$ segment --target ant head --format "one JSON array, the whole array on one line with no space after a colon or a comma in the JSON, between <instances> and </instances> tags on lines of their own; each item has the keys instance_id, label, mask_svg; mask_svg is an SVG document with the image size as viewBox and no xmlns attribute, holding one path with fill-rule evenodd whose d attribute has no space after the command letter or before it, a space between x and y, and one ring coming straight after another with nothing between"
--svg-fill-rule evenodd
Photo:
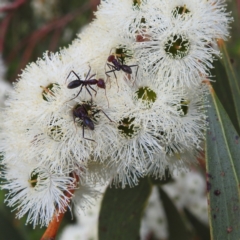
<instances>
[{"instance_id":1,"label":"ant head","mask_svg":"<svg viewBox=\"0 0 240 240\"><path fill-rule=\"evenodd\" d=\"M115 57L114 55L110 55L107 60L109 62L114 62L112 61L116 58Z\"/></svg>"},{"instance_id":2,"label":"ant head","mask_svg":"<svg viewBox=\"0 0 240 240\"><path fill-rule=\"evenodd\" d=\"M98 81L97 85L100 89L101 88L105 89L106 88L104 80L100 78Z\"/></svg>"}]
</instances>

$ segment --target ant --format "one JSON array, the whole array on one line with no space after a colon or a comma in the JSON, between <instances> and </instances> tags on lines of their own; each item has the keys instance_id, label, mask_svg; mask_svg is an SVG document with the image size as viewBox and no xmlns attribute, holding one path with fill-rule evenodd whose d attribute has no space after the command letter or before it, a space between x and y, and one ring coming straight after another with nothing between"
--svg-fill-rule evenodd
<instances>
[{"instance_id":1,"label":"ant","mask_svg":"<svg viewBox=\"0 0 240 240\"><path fill-rule=\"evenodd\" d=\"M85 126L89 128L89 129L93 131L95 127L94 128L94 123L92 119L89 117L91 117L88 112L89 108L90 109L90 111L92 106L88 104L83 104L81 105L76 105L78 106L73 109L73 116L74 122L75 124L75 119L78 118L82 120L82 130L83 138L90 141L94 141L95 143L95 140L87 138L84 137L84 128ZM109 122L113 122L107 115L103 110L98 110L98 112L100 111L111 121ZM97 113L96 111L93 115L96 113Z\"/></svg>"},{"instance_id":2,"label":"ant","mask_svg":"<svg viewBox=\"0 0 240 240\"><path fill-rule=\"evenodd\" d=\"M117 78L115 72L115 71L119 71L121 70L126 73L128 74L132 74L132 67L137 67L135 78L134 82L135 82L139 66L137 64L135 65L128 65L122 64L125 62L123 62L124 60L122 55L124 55L125 54L121 54L121 57L117 57L117 58L112 54L107 58L107 62L111 62L106 65L112 70L110 70L104 73L109 77L108 73L113 72L116 80ZM110 64L111 63L113 64Z\"/></svg>"},{"instance_id":3,"label":"ant","mask_svg":"<svg viewBox=\"0 0 240 240\"><path fill-rule=\"evenodd\" d=\"M104 88L106 92L106 86L104 80L100 78L101 79L91 79L97 74L91 74L93 75L89 76L90 75L91 67L90 68L87 75L85 80L81 80L79 76L72 70L69 74L67 78L69 77L72 72L77 78L77 79L70 82L67 86L69 89L73 89L78 87L81 86L79 91L77 95L69 101L70 101L78 97L82 90L83 86L84 86L92 98L92 95L88 88L88 87L92 89L95 93L95 97L97 93L97 91L90 86L92 85L96 85L100 88Z\"/></svg>"}]
</instances>

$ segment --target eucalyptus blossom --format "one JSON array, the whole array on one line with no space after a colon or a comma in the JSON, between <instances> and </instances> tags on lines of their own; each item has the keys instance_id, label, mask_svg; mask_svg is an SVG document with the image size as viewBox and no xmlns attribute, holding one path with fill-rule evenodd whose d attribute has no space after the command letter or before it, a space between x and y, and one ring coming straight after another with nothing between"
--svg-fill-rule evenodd
<instances>
[{"instance_id":1,"label":"eucalyptus blossom","mask_svg":"<svg viewBox=\"0 0 240 240\"><path fill-rule=\"evenodd\" d=\"M127 185L134 187L143 176L152 175L157 178L164 178L167 169L172 175L176 171L186 171L196 160L202 150L202 145L207 127L206 112L208 90L205 84L206 77L211 77L210 71L213 61L221 54L216 47L217 39L227 39L229 26L232 19L225 9L224 1L195 1L179 0L174 2L154 0L136 1L126 0L116 1L108 0L102 2L96 15L96 19L80 33L70 46L56 53L46 53L34 63L30 63L22 72L9 95L2 113L0 139L0 151L3 156L2 164L4 167L2 188L8 190L6 201L10 207L16 207L18 217L28 214L27 222L42 225L48 225L55 213L61 214L71 207L71 199L78 209L85 210L92 206L100 194L96 187L110 185L123 188Z\"/></svg>"}]
</instances>

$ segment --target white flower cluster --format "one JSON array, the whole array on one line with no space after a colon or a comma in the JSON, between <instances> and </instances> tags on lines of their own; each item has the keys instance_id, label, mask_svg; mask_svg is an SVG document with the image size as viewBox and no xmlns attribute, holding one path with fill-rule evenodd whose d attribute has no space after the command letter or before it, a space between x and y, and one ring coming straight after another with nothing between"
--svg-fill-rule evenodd
<instances>
[{"instance_id":1,"label":"white flower cluster","mask_svg":"<svg viewBox=\"0 0 240 240\"><path fill-rule=\"evenodd\" d=\"M1 185L10 191L6 199L9 205L19 210L18 217L28 212L28 223L47 225L56 209L62 213L70 203L63 194L73 188L79 188L111 181L116 185L123 187L127 184L134 186L142 176L151 175L161 178L165 176L165 170L184 169L195 160L201 145L206 127L204 106L207 90L203 80L210 75L209 70L215 57L220 54L216 49L217 38L224 39L228 37L228 26L232 19L226 11L223 0L179 0L170 2L165 0L146 0L142 1L132 0L104 0L96 13L96 18L78 37L69 47L55 54L46 52L43 58L28 65L21 75L10 95L3 113L2 131L0 135L0 150L5 158L2 162L5 166L3 176L7 181ZM95 194L88 191L91 196Z\"/></svg>"}]
</instances>

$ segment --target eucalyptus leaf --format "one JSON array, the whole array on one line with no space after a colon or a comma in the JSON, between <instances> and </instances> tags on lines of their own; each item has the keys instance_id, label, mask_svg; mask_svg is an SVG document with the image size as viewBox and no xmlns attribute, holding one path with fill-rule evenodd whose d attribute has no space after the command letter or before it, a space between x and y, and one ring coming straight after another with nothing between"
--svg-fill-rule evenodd
<instances>
[{"instance_id":1,"label":"eucalyptus leaf","mask_svg":"<svg viewBox=\"0 0 240 240\"><path fill-rule=\"evenodd\" d=\"M217 79L217 81L211 83L217 95L221 98L218 100L220 100L224 108L228 114L234 126L239 133L240 129L238 123L237 117L236 110L231 89L230 86L229 80L227 75L226 70L222 62L220 61L215 61L214 64L214 68L211 72L214 77L214 79Z\"/></svg>"},{"instance_id":2,"label":"eucalyptus leaf","mask_svg":"<svg viewBox=\"0 0 240 240\"><path fill-rule=\"evenodd\" d=\"M133 188L127 187L124 189L119 188L117 189L113 187L112 188L108 187L105 193L102 203L99 220L99 240L130 240L139 239L140 224L141 222L143 211L146 205L152 189L152 184L148 178L144 178L140 180L139 185Z\"/></svg>"},{"instance_id":3,"label":"eucalyptus leaf","mask_svg":"<svg viewBox=\"0 0 240 240\"><path fill-rule=\"evenodd\" d=\"M169 236L168 240L175 240L180 239L189 240L191 239L191 235L190 232L187 227L183 217L178 210L175 205L165 192L161 187L158 187L160 194L160 195L164 208L167 218L168 224L168 228Z\"/></svg>"},{"instance_id":4,"label":"eucalyptus leaf","mask_svg":"<svg viewBox=\"0 0 240 240\"><path fill-rule=\"evenodd\" d=\"M196 217L186 208L187 209L184 209L185 214L195 231L197 236L199 240L210 240L210 234L209 227L205 224L203 223Z\"/></svg>"},{"instance_id":5,"label":"eucalyptus leaf","mask_svg":"<svg viewBox=\"0 0 240 240\"><path fill-rule=\"evenodd\" d=\"M209 129L206 135L206 147L207 181L207 185L209 205L210 230L211 234L211 239L224 240L235 240L240 238L240 193L239 189L240 171L240 163L239 159L240 153L240 147L239 136L222 105L218 99L213 89L210 86L211 95L209 95L209 102L211 106L208 110Z\"/></svg>"},{"instance_id":6,"label":"eucalyptus leaf","mask_svg":"<svg viewBox=\"0 0 240 240\"><path fill-rule=\"evenodd\" d=\"M237 78L234 70L232 66L231 61L228 54L225 43L223 41L219 40L218 43L220 44L218 44L221 50L222 54L222 59L228 78L224 80L226 81L227 80L230 86L231 91L233 99L235 110L236 112L238 125L237 130L239 133L240 119L240 103L239 105L240 95L239 81ZM225 84L222 85L225 86Z\"/></svg>"}]
</instances>

